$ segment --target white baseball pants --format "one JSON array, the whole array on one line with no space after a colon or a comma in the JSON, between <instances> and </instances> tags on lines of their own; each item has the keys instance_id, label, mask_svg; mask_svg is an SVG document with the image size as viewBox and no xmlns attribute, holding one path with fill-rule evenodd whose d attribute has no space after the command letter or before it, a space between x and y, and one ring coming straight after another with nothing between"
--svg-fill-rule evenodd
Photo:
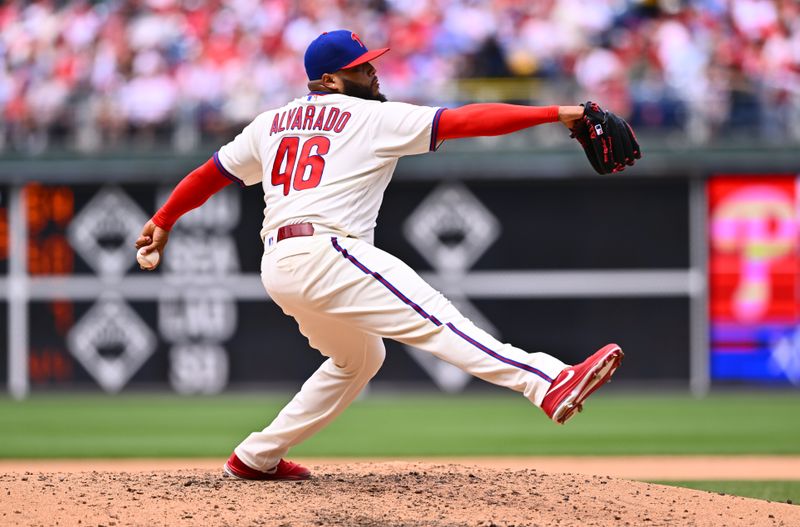
<instances>
[{"instance_id":1,"label":"white baseball pants","mask_svg":"<svg viewBox=\"0 0 800 527\"><path fill-rule=\"evenodd\" d=\"M286 314L293 316L312 347L328 358L303 385L300 391L263 431L251 433L235 450L236 455L249 466L264 471L273 468L289 449L321 429L346 408L379 370L386 354L382 338L390 338L426 351L486 381L520 392L538 407L552 381L567 365L545 353L529 353L498 341L469 321L440 293L430 286L402 261L364 241L330 235L287 238L266 249L262 262L262 281L268 293Z\"/></svg>"}]
</instances>

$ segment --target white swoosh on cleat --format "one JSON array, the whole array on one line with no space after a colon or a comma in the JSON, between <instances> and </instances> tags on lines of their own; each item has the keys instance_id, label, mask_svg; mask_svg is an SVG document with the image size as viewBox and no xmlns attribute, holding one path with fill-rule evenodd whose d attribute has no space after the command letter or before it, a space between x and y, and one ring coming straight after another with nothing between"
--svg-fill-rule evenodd
<instances>
[{"instance_id":1,"label":"white swoosh on cleat","mask_svg":"<svg viewBox=\"0 0 800 527\"><path fill-rule=\"evenodd\" d=\"M561 387L561 386L565 384L574 376L575 372L575 370L570 369L572 370L569 370L565 378L555 386L550 389L550 391L554 391Z\"/></svg>"}]
</instances>

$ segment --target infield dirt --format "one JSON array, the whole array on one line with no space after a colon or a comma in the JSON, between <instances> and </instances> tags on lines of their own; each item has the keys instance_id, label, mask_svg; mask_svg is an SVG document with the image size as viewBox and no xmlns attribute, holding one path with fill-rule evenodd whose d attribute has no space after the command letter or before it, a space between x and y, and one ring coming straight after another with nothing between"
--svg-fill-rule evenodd
<instances>
[{"instance_id":1,"label":"infield dirt","mask_svg":"<svg viewBox=\"0 0 800 527\"><path fill-rule=\"evenodd\" d=\"M426 462L307 464L314 472L313 479L301 482L245 482L222 476L221 469L123 470L46 472L13 470L0 473L0 525L91 525L95 526L152 525L382 526L527 526L540 525L583 526L587 525L774 526L800 525L800 506L645 483L605 476L545 472L534 469L520 470Z\"/></svg>"}]
</instances>

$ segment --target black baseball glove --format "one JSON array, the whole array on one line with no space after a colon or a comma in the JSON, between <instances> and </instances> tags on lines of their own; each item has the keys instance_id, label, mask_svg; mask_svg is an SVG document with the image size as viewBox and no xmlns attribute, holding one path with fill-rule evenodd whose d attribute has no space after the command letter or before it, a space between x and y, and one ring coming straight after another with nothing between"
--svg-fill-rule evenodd
<instances>
[{"instance_id":1,"label":"black baseball glove","mask_svg":"<svg viewBox=\"0 0 800 527\"><path fill-rule=\"evenodd\" d=\"M575 138L581 145L592 167L600 174L607 174L622 171L627 166L633 165L636 159L641 159L641 151L635 135L629 124L622 118L610 112L604 111L595 103L590 101L584 104L584 114L582 118L576 121L571 130L571 137Z\"/></svg>"}]
</instances>

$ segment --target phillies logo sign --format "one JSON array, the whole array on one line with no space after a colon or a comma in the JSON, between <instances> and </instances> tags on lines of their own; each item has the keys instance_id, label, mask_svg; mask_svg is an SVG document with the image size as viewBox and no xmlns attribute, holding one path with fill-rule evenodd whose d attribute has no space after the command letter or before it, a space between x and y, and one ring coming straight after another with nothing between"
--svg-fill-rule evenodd
<instances>
[{"instance_id":1,"label":"phillies logo sign","mask_svg":"<svg viewBox=\"0 0 800 527\"><path fill-rule=\"evenodd\" d=\"M351 39L354 41L358 42L358 43L361 47L366 49L366 47L359 37L356 33L351 33Z\"/></svg>"}]
</instances>

